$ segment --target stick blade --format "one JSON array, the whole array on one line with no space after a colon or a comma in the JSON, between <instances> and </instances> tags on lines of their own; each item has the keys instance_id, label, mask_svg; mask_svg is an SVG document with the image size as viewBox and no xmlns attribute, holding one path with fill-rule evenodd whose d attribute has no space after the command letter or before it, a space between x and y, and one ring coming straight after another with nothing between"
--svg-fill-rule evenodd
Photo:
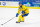
<instances>
[{"instance_id":1,"label":"stick blade","mask_svg":"<svg viewBox=\"0 0 40 27\"><path fill-rule=\"evenodd\" d=\"M2 23L1 25L3 25Z\"/></svg>"}]
</instances>

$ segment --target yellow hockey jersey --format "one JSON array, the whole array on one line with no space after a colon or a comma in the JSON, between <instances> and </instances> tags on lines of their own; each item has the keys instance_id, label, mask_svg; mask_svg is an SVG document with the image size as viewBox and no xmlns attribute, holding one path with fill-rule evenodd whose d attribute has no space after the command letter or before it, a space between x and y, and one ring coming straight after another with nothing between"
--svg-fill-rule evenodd
<instances>
[{"instance_id":1,"label":"yellow hockey jersey","mask_svg":"<svg viewBox=\"0 0 40 27\"><path fill-rule=\"evenodd\" d=\"M22 9L19 5L18 9L18 13L19 15L21 11L25 11L25 14L29 13L29 10L26 6L22 5Z\"/></svg>"}]
</instances>

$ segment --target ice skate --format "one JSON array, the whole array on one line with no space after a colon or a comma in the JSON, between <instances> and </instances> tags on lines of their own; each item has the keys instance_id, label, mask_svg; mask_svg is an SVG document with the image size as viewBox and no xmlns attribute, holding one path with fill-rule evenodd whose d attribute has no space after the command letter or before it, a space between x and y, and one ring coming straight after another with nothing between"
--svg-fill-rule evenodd
<instances>
[{"instance_id":1,"label":"ice skate","mask_svg":"<svg viewBox=\"0 0 40 27\"><path fill-rule=\"evenodd\" d=\"M17 21L16 23L21 23Z\"/></svg>"},{"instance_id":2,"label":"ice skate","mask_svg":"<svg viewBox=\"0 0 40 27\"><path fill-rule=\"evenodd\" d=\"M19 22L23 22L25 21L21 21Z\"/></svg>"}]
</instances>

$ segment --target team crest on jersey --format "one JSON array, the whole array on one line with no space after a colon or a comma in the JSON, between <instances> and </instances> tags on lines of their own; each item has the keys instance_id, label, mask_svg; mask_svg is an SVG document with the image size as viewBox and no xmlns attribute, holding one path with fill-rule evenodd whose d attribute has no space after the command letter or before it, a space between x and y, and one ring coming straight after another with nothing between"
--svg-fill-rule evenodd
<instances>
[{"instance_id":1,"label":"team crest on jersey","mask_svg":"<svg viewBox=\"0 0 40 27\"><path fill-rule=\"evenodd\" d=\"M22 7L19 7L19 11L21 8Z\"/></svg>"}]
</instances>

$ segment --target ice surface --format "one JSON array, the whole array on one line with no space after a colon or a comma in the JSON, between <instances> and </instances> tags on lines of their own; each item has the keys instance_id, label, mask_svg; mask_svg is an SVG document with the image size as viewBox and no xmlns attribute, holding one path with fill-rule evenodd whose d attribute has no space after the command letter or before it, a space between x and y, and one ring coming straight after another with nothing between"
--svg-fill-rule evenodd
<instances>
[{"instance_id":1,"label":"ice surface","mask_svg":"<svg viewBox=\"0 0 40 27\"><path fill-rule=\"evenodd\" d=\"M14 18L14 19L7 23L2 26L1 24L4 23L10 19L15 16L18 10L17 8L0 8L0 27L40 27L40 9L29 9L29 14L26 18L25 16L25 22L17 23L19 24L15 23L18 19L18 17Z\"/></svg>"}]
</instances>

